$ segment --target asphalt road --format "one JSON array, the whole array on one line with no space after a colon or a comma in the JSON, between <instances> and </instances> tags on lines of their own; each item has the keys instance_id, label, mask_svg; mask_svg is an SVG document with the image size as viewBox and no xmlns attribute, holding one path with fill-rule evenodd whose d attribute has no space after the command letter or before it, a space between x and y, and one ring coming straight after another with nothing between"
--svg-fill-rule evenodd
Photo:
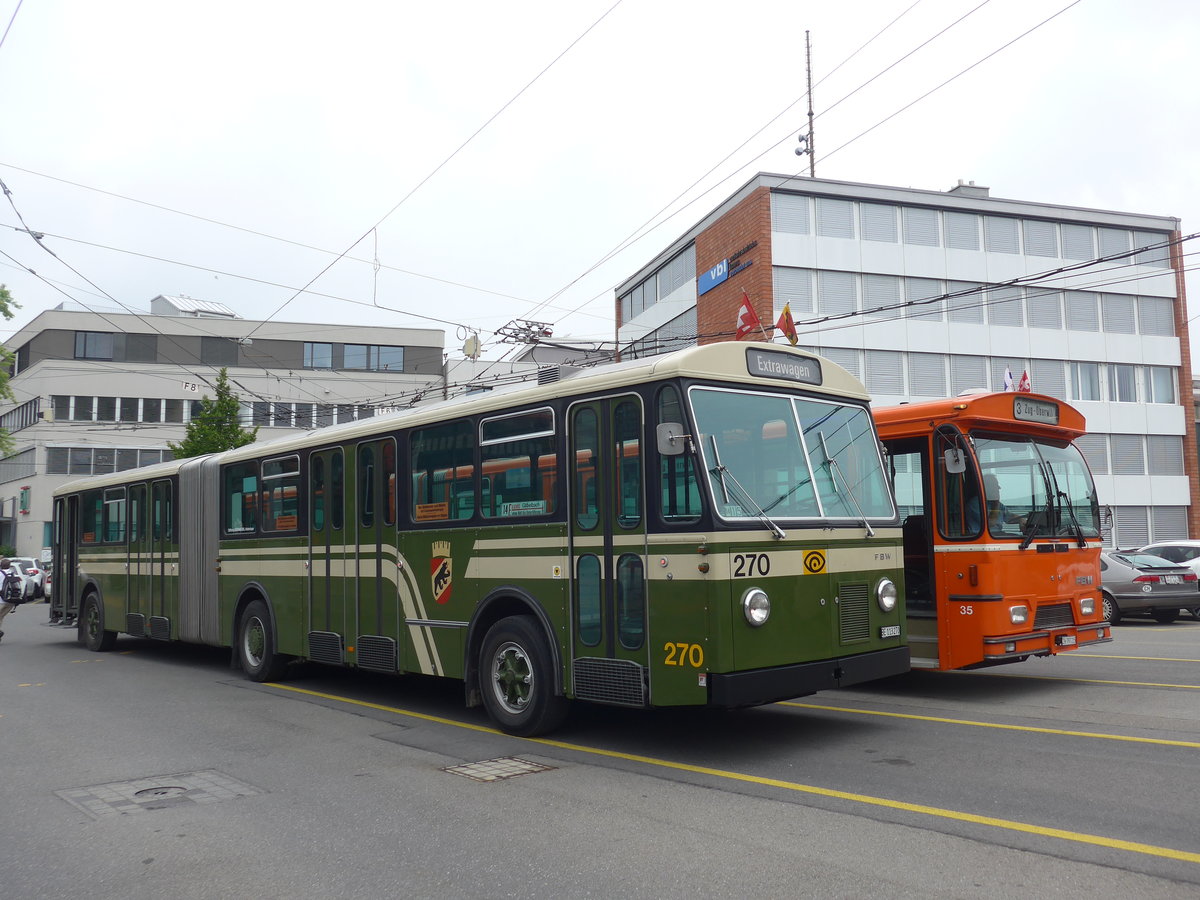
<instances>
[{"instance_id":1,"label":"asphalt road","mask_svg":"<svg viewBox=\"0 0 1200 900\"><path fill-rule=\"evenodd\" d=\"M0 896L6 898L441 897L1085 897L1200 897L1200 622L1188 617L1169 627L1135 620L1117 627L1115 641L1096 650L975 672L915 673L889 681L735 713L683 710L645 712L582 706L551 739L517 739L491 731L481 711L463 709L460 685L424 678L384 678L303 665L278 685L254 685L229 667L229 652L121 638L114 653L91 654L74 642L74 632L48 626L44 604L11 613L0 646L0 811Z\"/></svg>"}]
</instances>

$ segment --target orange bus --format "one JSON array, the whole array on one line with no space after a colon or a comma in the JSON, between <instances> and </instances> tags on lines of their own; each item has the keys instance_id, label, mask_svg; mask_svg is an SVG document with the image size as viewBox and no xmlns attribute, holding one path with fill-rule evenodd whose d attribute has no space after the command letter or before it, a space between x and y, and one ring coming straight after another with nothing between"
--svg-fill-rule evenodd
<instances>
[{"instance_id":1,"label":"orange bus","mask_svg":"<svg viewBox=\"0 0 1200 900\"><path fill-rule=\"evenodd\" d=\"M1111 640L1111 626L1103 619L1100 586L1101 519L1093 480L1083 456L1072 441L1086 432L1083 414L1062 401L1043 395L1007 392L982 394L875 409L874 417L885 448L903 527L908 637L913 668L959 669L1013 662Z\"/></svg>"}]
</instances>

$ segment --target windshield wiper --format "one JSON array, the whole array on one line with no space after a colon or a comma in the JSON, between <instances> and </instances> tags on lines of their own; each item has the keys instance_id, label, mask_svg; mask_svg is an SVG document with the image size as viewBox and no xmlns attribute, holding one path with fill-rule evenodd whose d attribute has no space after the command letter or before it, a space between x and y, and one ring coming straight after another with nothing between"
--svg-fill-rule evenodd
<instances>
[{"instance_id":1,"label":"windshield wiper","mask_svg":"<svg viewBox=\"0 0 1200 900\"><path fill-rule=\"evenodd\" d=\"M831 473L840 478L847 494L852 502L865 529L867 537L873 537L875 533L867 518L863 513L860 505L848 481L843 474L837 461L829 452L823 432L818 430L817 434L825 459L825 464L831 468ZM836 477L833 486L835 491L837 490Z\"/></svg>"},{"instance_id":2,"label":"windshield wiper","mask_svg":"<svg viewBox=\"0 0 1200 900\"><path fill-rule=\"evenodd\" d=\"M729 469L721 462L717 445L715 434L709 436L716 465L710 470L710 474L715 474L719 477L722 491L725 502L729 503L729 491L725 481L726 476L742 495L743 500L749 504L752 509L757 511L758 516L771 532L775 538L781 540L786 538L786 533L768 516L766 512L740 483Z\"/></svg>"}]
</instances>

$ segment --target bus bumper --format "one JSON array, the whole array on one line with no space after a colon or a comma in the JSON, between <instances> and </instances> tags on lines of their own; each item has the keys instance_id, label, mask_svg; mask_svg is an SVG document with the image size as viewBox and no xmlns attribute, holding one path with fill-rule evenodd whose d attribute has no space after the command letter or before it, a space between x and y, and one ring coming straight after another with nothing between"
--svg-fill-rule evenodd
<instances>
[{"instance_id":1,"label":"bus bumper","mask_svg":"<svg viewBox=\"0 0 1200 900\"><path fill-rule=\"evenodd\" d=\"M910 654L907 645L836 659L733 673L713 673L709 674L710 705L729 708L762 704L810 694L823 690L849 686L876 679L904 673L910 671Z\"/></svg>"}]
</instances>

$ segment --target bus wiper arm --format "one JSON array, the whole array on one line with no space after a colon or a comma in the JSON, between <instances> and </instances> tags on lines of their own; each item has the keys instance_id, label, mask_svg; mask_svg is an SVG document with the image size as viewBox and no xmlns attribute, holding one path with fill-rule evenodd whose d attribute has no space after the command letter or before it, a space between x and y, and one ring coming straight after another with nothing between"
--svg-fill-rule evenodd
<instances>
[{"instance_id":1,"label":"bus wiper arm","mask_svg":"<svg viewBox=\"0 0 1200 900\"><path fill-rule=\"evenodd\" d=\"M867 537L873 537L875 533L867 518L864 514L853 490L842 472L836 459L829 453L824 434L821 430L817 433L825 459L825 464L831 467L832 472L840 479L865 528ZM834 485L836 491L836 479Z\"/></svg>"},{"instance_id":2,"label":"bus wiper arm","mask_svg":"<svg viewBox=\"0 0 1200 900\"><path fill-rule=\"evenodd\" d=\"M1058 490L1058 497L1065 501L1065 508L1073 527L1079 548L1086 548L1086 540L1083 533L1082 527L1074 513L1072 504L1069 496L1064 491Z\"/></svg>"},{"instance_id":3,"label":"bus wiper arm","mask_svg":"<svg viewBox=\"0 0 1200 900\"><path fill-rule=\"evenodd\" d=\"M729 469L720 461L715 435L710 435L714 458L716 465L709 471L719 477L724 498L728 503L729 493L726 478L738 489L743 499L753 510L757 511L758 516L771 532L775 538L781 540L786 538L786 533L775 523L747 490L740 483Z\"/></svg>"},{"instance_id":4,"label":"bus wiper arm","mask_svg":"<svg viewBox=\"0 0 1200 900\"><path fill-rule=\"evenodd\" d=\"M1043 507L1031 515L1027 521L1024 536L1018 549L1025 550L1031 544L1034 536L1043 518L1048 521L1054 498L1052 495L1047 497L1047 502Z\"/></svg>"}]
</instances>

